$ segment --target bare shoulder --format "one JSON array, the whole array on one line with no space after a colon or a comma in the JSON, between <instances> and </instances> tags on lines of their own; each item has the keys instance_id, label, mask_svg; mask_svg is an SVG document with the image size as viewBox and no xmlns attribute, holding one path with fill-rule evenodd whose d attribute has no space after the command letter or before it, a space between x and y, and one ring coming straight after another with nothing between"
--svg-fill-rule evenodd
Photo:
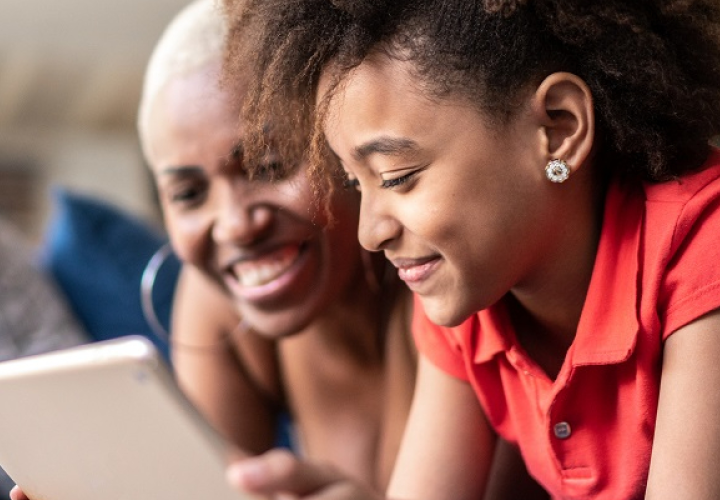
<instances>
[{"instance_id":1,"label":"bare shoulder","mask_svg":"<svg viewBox=\"0 0 720 500\"><path fill-rule=\"evenodd\" d=\"M272 399L281 400L280 377L278 371L276 342L261 337L243 326L241 316L232 300L219 285L211 280L198 270L189 266L184 266L179 279L173 310L173 352L176 360L182 368L188 357L195 363L218 363L221 358L225 359L224 363L228 368L228 375L241 376L256 386L259 391L272 395Z\"/></svg>"},{"instance_id":2,"label":"bare shoulder","mask_svg":"<svg viewBox=\"0 0 720 500\"><path fill-rule=\"evenodd\" d=\"M258 378L267 380L276 369L276 342L261 337L245 326L234 302L220 286L198 270L190 266L184 266L179 279L173 307L173 339L174 351L178 354L184 352L223 351L239 359L244 364L243 369L247 369Z\"/></svg>"},{"instance_id":3,"label":"bare shoulder","mask_svg":"<svg viewBox=\"0 0 720 500\"><path fill-rule=\"evenodd\" d=\"M188 342L194 345L207 345L218 340L215 336L224 331L233 329L239 322L239 317L230 299L225 294L218 285L214 283L200 271L188 265L184 265L181 270L175 294L173 306L173 336L176 341Z\"/></svg>"},{"instance_id":4,"label":"bare shoulder","mask_svg":"<svg viewBox=\"0 0 720 500\"><path fill-rule=\"evenodd\" d=\"M226 295L222 288L194 268L186 267L182 270L173 308L172 341L172 355L178 382L189 397L215 427L237 444L250 451L261 452L273 445L275 438L274 422L282 400L274 343L249 332L237 332L241 319L230 297Z\"/></svg>"},{"instance_id":5,"label":"bare shoulder","mask_svg":"<svg viewBox=\"0 0 720 500\"><path fill-rule=\"evenodd\" d=\"M179 279L173 307L173 337L177 347L224 348L254 360L261 360L274 365L276 354L276 342L262 337L243 324L241 315L233 301L221 287L197 269L186 265L182 269Z\"/></svg>"}]
</instances>

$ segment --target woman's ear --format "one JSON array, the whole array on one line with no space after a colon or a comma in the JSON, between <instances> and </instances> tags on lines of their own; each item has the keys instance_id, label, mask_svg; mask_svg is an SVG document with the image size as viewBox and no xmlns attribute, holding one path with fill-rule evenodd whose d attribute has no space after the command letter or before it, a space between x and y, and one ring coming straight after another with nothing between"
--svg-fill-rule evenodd
<instances>
[{"instance_id":1,"label":"woman's ear","mask_svg":"<svg viewBox=\"0 0 720 500\"><path fill-rule=\"evenodd\" d=\"M595 121L592 94L586 83L580 78L573 74L565 72L558 72L550 75L544 79L535 92L533 107L541 125L542 143L545 150L541 153L546 156L546 161L557 159L564 160L573 172L583 165L591 152L595 137Z\"/></svg>"}]
</instances>

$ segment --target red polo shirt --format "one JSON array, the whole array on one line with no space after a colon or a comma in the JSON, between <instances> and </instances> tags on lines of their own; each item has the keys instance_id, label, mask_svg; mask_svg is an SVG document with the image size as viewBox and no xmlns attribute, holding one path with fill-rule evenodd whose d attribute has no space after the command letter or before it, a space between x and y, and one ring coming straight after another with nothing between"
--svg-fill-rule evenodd
<instances>
[{"instance_id":1,"label":"red polo shirt","mask_svg":"<svg viewBox=\"0 0 720 500\"><path fill-rule=\"evenodd\" d=\"M430 323L416 298L414 332L419 351L447 373L471 383L492 426L502 437L518 445L532 475L557 499L632 499L644 497L657 410L663 341L678 328L720 306L720 153L713 151L704 170L673 182L631 187L612 184L607 195L602 232L592 277L575 338L556 380L552 381L520 347L502 302L478 313L456 328L443 328Z\"/></svg>"}]
</instances>

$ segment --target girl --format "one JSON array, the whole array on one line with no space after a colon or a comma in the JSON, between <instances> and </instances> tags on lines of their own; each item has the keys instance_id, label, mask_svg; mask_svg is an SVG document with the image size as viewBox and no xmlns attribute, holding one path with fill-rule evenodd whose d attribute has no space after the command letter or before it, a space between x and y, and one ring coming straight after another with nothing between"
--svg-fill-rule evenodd
<instances>
[{"instance_id":1,"label":"girl","mask_svg":"<svg viewBox=\"0 0 720 500\"><path fill-rule=\"evenodd\" d=\"M556 498L634 499L639 498L720 498L720 479L714 468L720 456L720 312L720 254L716 240L720 224L720 155L708 142L720 128L720 5L715 0L651 1L511 0L256 0L248 6L227 0L231 26L226 72L231 77L250 62L253 75L244 112L247 156L260 157L262 128L282 109L287 120L272 125L284 140L277 148L281 156L305 152L309 141L312 173L322 187L338 164L362 196L358 236L365 249L383 252L415 294L414 335L421 354L415 398L388 494L391 498L446 500L477 499L486 491L493 444L499 435L518 446L532 475ZM275 453L234 465L228 473L237 486L265 493L288 491L310 498L372 498L372 494L325 467ZM308 115L315 119L299 123L294 118Z\"/></svg>"}]
</instances>

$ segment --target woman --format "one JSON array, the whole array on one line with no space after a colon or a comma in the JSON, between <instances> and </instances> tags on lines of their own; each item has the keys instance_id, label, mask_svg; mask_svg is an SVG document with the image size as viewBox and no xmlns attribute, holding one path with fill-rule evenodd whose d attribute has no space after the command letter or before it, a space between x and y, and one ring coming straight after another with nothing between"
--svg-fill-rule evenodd
<instances>
[{"instance_id":1,"label":"woman","mask_svg":"<svg viewBox=\"0 0 720 500\"><path fill-rule=\"evenodd\" d=\"M184 264L174 309L172 357L180 384L211 421L239 446L256 454L274 446L278 419L287 411L293 418L299 451L328 461L369 484L384 485L393 462L411 397L415 358L408 332L410 307L407 290L395 280L384 275L384 262L361 249L356 241L358 198L351 190L338 189L330 204L334 223L328 228L325 211L315 205L304 168L283 181L271 181L278 161L270 150L262 162L263 175L249 180L242 149L242 124L237 122L237 100L219 85L224 30L222 19L211 1L202 0L185 9L169 26L149 62L138 122L143 150L154 175L172 247Z\"/></svg>"}]
</instances>

